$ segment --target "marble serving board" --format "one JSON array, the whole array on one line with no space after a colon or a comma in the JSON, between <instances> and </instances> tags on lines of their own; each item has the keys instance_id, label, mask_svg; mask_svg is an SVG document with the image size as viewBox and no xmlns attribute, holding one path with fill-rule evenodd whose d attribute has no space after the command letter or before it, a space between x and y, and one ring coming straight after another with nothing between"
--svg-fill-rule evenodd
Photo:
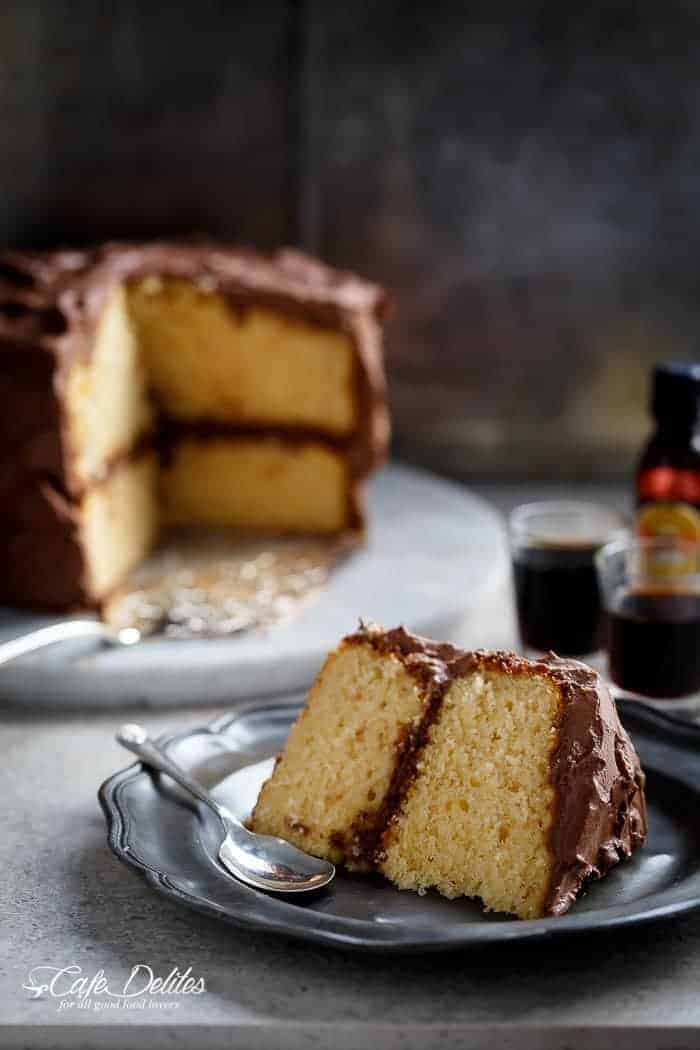
<instances>
[{"instance_id":1,"label":"marble serving board","mask_svg":"<svg viewBox=\"0 0 700 1050\"><path fill-rule=\"evenodd\" d=\"M112 649L89 642L65 643L22 658L0 669L0 701L27 705L99 707L132 704L211 704L272 697L306 688L329 649L363 617L391 627L400 623L417 632L469 644L498 644L498 639L483 639L479 630L488 608L504 594L509 573L506 541L501 516L486 502L460 486L411 468L392 464L379 472L368 487L369 534L365 545L346 556L334 570L318 597L289 622L224 638L181 640L152 637L129 649ZM56 620L5 609L0 612L0 641ZM504 603L503 618L511 617Z\"/></svg>"}]
</instances>

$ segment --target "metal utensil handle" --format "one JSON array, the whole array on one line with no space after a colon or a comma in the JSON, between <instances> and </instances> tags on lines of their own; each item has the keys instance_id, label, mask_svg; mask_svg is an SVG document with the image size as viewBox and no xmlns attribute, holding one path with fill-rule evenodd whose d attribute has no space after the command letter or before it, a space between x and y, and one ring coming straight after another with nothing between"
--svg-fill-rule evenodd
<instances>
[{"instance_id":1,"label":"metal utensil handle","mask_svg":"<svg viewBox=\"0 0 700 1050\"><path fill-rule=\"evenodd\" d=\"M76 620L62 622L38 629L6 642L0 643L0 665L5 664L21 656L61 642L73 639L92 637L98 637L105 638L109 637L109 630L102 622L91 620Z\"/></svg>"},{"instance_id":2,"label":"metal utensil handle","mask_svg":"<svg viewBox=\"0 0 700 1050\"><path fill-rule=\"evenodd\" d=\"M134 724L128 724L121 727L116 736L119 743L138 757L148 766L168 775L199 801L210 807L220 819L232 820L231 815L220 806L198 781L192 777L154 741L148 735L142 727Z\"/></svg>"}]
</instances>

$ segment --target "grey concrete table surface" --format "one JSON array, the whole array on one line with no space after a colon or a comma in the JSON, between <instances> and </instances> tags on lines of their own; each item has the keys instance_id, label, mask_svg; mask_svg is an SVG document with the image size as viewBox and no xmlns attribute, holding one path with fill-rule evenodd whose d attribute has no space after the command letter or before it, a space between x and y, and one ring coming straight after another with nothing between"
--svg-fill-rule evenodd
<instances>
[{"instance_id":1,"label":"grey concrete table surface","mask_svg":"<svg viewBox=\"0 0 700 1050\"><path fill-rule=\"evenodd\" d=\"M323 949L220 925L157 896L109 853L95 791L104 778L127 762L112 737L123 716L116 710L93 715L5 710L0 717L0 1046L53 1047L228 1047L272 1050L436 1047L601 1048L696 1047L700 1045L700 915L643 929L587 937L552 946L504 947L445 955L374 957ZM87 996L88 1006L64 1007L47 993L35 999L27 989L33 967L75 967L89 980L101 971L111 986L121 986L134 966L150 967L155 977L166 977L175 967L205 981L203 994L150 996L141 1008L96 1008L97 996ZM221 711L141 711L139 716L154 733L202 723ZM500 608L485 614L481 643L506 644L514 639L509 595L502 595ZM522 497L522 489L487 489L504 510ZM620 503L623 495L610 491L611 501Z\"/></svg>"}]
</instances>

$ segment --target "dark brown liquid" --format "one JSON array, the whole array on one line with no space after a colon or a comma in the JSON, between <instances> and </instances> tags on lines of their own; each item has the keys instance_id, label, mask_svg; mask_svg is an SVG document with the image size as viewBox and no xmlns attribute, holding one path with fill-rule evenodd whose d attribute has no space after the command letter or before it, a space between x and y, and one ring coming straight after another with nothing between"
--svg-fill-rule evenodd
<instances>
[{"instance_id":1,"label":"dark brown liquid","mask_svg":"<svg viewBox=\"0 0 700 1050\"><path fill-rule=\"evenodd\" d=\"M584 546L560 547L541 546L518 551L514 558L514 571L517 607L520 632L524 644L534 649L544 651L552 650L561 655L580 656L596 652L602 645L602 621L597 578L593 560L597 547Z\"/></svg>"},{"instance_id":2,"label":"dark brown liquid","mask_svg":"<svg viewBox=\"0 0 700 1050\"><path fill-rule=\"evenodd\" d=\"M657 698L683 697L700 690L700 594L650 591L624 591L614 603L608 619L610 672L613 681L626 690Z\"/></svg>"}]
</instances>

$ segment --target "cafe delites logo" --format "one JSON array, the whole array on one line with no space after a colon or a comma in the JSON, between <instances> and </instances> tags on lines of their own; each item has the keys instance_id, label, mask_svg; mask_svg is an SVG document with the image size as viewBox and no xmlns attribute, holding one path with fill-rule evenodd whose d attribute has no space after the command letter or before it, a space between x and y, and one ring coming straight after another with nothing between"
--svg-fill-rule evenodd
<instances>
[{"instance_id":1,"label":"cafe delites logo","mask_svg":"<svg viewBox=\"0 0 700 1050\"><path fill-rule=\"evenodd\" d=\"M26 982L22 986L33 999L44 998L55 1002L59 1010L148 1010L152 1009L171 1010L178 1006L183 997L198 996L206 992L206 984L204 978L193 973L191 965L183 970L174 966L167 974L159 975L147 964L137 963L123 980L108 976L102 968L88 974L78 963L60 967L45 965L35 966L29 971Z\"/></svg>"}]
</instances>

